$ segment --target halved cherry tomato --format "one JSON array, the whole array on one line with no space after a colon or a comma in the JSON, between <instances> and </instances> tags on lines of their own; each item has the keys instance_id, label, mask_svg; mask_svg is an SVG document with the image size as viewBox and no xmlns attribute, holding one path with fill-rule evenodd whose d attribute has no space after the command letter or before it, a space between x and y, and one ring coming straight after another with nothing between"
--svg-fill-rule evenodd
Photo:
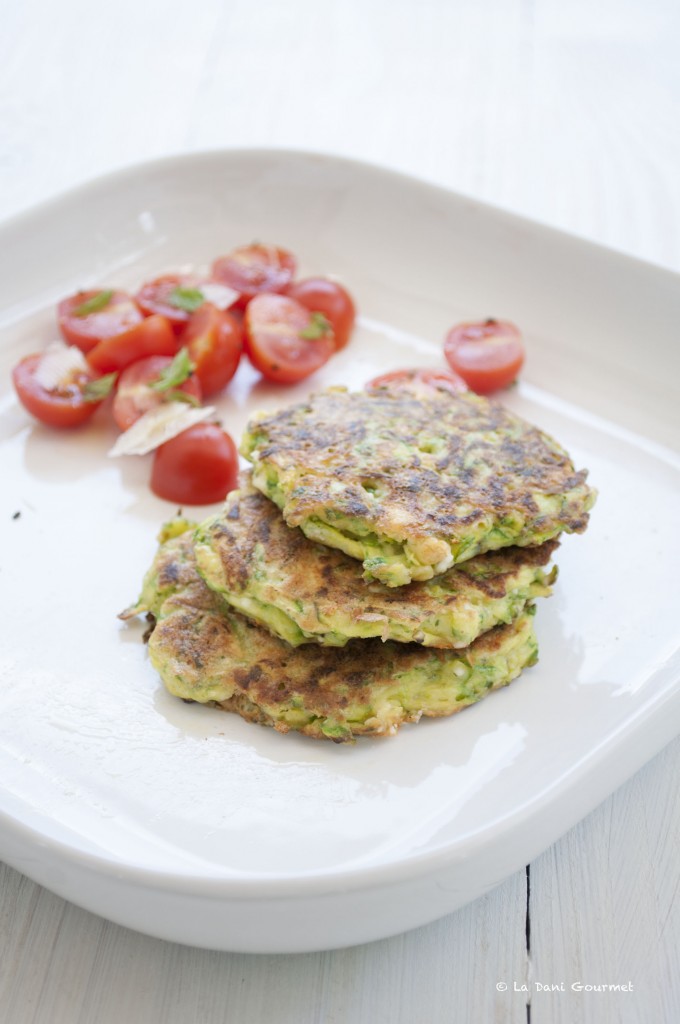
<instances>
[{"instance_id":1,"label":"halved cherry tomato","mask_svg":"<svg viewBox=\"0 0 680 1024\"><path fill-rule=\"evenodd\" d=\"M243 307L254 295L264 292L281 293L292 280L296 269L296 261L294 256L286 250L277 246L256 243L238 248L228 254L215 260L212 266L212 276L218 281L232 288L240 294L239 304Z\"/></svg>"},{"instance_id":2,"label":"halved cherry tomato","mask_svg":"<svg viewBox=\"0 0 680 1024\"><path fill-rule=\"evenodd\" d=\"M285 294L299 302L307 308L324 314L333 326L337 351L344 348L349 340L354 325L356 314L355 305L352 298L344 287L335 281L321 277L303 279L291 284L285 289Z\"/></svg>"},{"instance_id":3,"label":"halved cherry tomato","mask_svg":"<svg viewBox=\"0 0 680 1024\"><path fill-rule=\"evenodd\" d=\"M160 314L168 319L176 333L180 333L187 324L193 312L202 305L203 300L200 296L200 286L197 278L190 275L167 274L145 283L134 297L144 315Z\"/></svg>"},{"instance_id":4,"label":"halved cherry tomato","mask_svg":"<svg viewBox=\"0 0 680 1024\"><path fill-rule=\"evenodd\" d=\"M149 355L175 355L178 349L178 343L171 325L165 317L158 315L153 315L143 319L129 330L103 340L87 354L87 358L93 368L103 373L122 370L134 362Z\"/></svg>"},{"instance_id":5,"label":"halved cherry tomato","mask_svg":"<svg viewBox=\"0 0 680 1024\"><path fill-rule=\"evenodd\" d=\"M364 386L368 389L386 388L407 390L417 394L433 389L458 394L469 390L464 380L457 374L447 370L425 369L406 369L389 372L375 377Z\"/></svg>"},{"instance_id":6,"label":"halved cherry tomato","mask_svg":"<svg viewBox=\"0 0 680 1024\"><path fill-rule=\"evenodd\" d=\"M246 334L246 352L251 362L267 379L282 383L294 383L306 378L326 363L335 350L334 335L329 321L313 313L296 301L286 296L273 294L263 294L254 297L248 305L245 316Z\"/></svg>"},{"instance_id":7,"label":"halved cherry tomato","mask_svg":"<svg viewBox=\"0 0 680 1024\"><path fill-rule=\"evenodd\" d=\"M448 332L444 344L444 354L451 368L462 377L473 391L480 394L486 394L507 386L515 380L523 364L525 355L523 340L519 330L512 322L490 318L484 321L458 324Z\"/></svg>"},{"instance_id":8,"label":"halved cherry tomato","mask_svg":"<svg viewBox=\"0 0 680 1024\"><path fill-rule=\"evenodd\" d=\"M181 344L187 347L204 395L210 395L222 389L233 377L238 366L243 349L243 333L241 325L228 311L219 310L210 303L206 303L193 314L181 336Z\"/></svg>"},{"instance_id":9,"label":"halved cherry tomato","mask_svg":"<svg viewBox=\"0 0 680 1024\"><path fill-rule=\"evenodd\" d=\"M105 339L126 331L142 321L142 314L132 297L123 291L98 289L79 292L60 301L57 308L58 322L61 333L68 343L77 346L84 352L88 352Z\"/></svg>"},{"instance_id":10,"label":"halved cherry tomato","mask_svg":"<svg viewBox=\"0 0 680 1024\"><path fill-rule=\"evenodd\" d=\"M210 504L222 501L228 492L236 488L238 477L238 453L233 438L214 423L199 423L176 436L156 449L152 468L151 489L159 497L180 505L197 505Z\"/></svg>"},{"instance_id":11,"label":"halved cherry tomato","mask_svg":"<svg viewBox=\"0 0 680 1024\"><path fill-rule=\"evenodd\" d=\"M30 414L46 425L58 428L72 428L80 425L89 419L101 404L101 400L90 401L87 396L86 386L96 380L96 373L78 370L72 371L53 388L45 388L36 377L36 372L44 358L44 353L29 355L20 361L12 370L13 383L20 401Z\"/></svg>"},{"instance_id":12,"label":"halved cherry tomato","mask_svg":"<svg viewBox=\"0 0 680 1024\"><path fill-rule=\"evenodd\" d=\"M113 418L121 431L125 431L145 413L163 402L176 396L177 390L192 397L200 404L202 397L201 385L195 373L177 387L162 391L151 388L150 383L158 381L162 372L174 362L170 356L150 356L132 363L121 373L112 407Z\"/></svg>"}]
</instances>

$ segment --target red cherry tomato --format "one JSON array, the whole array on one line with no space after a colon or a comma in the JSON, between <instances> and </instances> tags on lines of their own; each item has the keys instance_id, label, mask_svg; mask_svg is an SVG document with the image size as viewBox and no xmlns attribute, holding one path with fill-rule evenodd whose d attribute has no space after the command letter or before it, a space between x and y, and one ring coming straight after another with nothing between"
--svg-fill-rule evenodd
<instances>
[{"instance_id":1,"label":"red cherry tomato","mask_svg":"<svg viewBox=\"0 0 680 1024\"><path fill-rule=\"evenodd\" d=\"M30 414L46 425L58 428L72 428L80 425L90 418L99 406L102 401L88 401L84 392L86 385L96 379L96 374L85 371L75 371L68 374L55 388L47 389L36 378L36 372L44 357L43 354L33 354L24 358L12 370L13 383L20 401Z\"/></svg>"},{"instance_id":2,"label":"red cherry tomato","mask_svg":"<svg viewBox=\"0 0 680 1024\"><path fill-rule=\"evenodd\" d=\"M245 313L246 337L246 352L251 362L267 379L282 383L295 383L309 376L326 363L335 350L333 331L328 321L323 324L305 307L287 296L271 294L263 294L251 299Z\"/></svg>"},{"instance_id":3,"label":"red cherry tomato","mask_svg":"<svg viewBox=\"0 0 680 1024\"><path fill-rule=\"evenodd\" d=\"M384 388L408 390L414 393L421 393L432 389L457 394L468 391L468 386L462 378L451 371L431 369L403 369L376 376L364 386L371 389Z\"/></svg>"},{"instance_id":4,"label":"red cherry tomato","mask_svg":"<svg viewBox=\"0 0 680 1024\"><path fill-rule=\"evenodd\" d=\"M228 492L237 487L238 473L238 454L233 439L217 425L209 423L199 423L176 436L156 449L152 468L151 489L159 497L180 505L197 505L210 504L222 501Z\"/></svg>"},{"instance_id":5,"label":"red cherry tomato","mask_svg":"<svg viewBox=\"0 0 680 1024\"><path fill-rule=\"evenodd\" d=\"M444 354L451 368L463 378L472 390L480 394L486 394L507 386L515 380L523 364L525 355L522 337L518 328L509 321L488 319L484 321L456 325L447 334L444 344Z\"/></svg>"},{"instance_id":6,"label":"red cherry tomato","mask_svg":"<svg viewBox=\"0 0 680 1024\"><path fill-rule=\"evenodd\" d=\"M292 280L296 269L296 260L291 253L280 247L257 243L235 249L229 254L215 260L212 266L212 275L215 280L228 286L241 294L239 304L244 307L254 295L264 292L282 293Z\"/></svg>"},{"instance_id":7,"label":"red cherry tomato","mask_svg":"<svg viewBox=\"0 0 680 1024\"><path fill-rule=\"evenodd\" d=\"M318 311L325 315L332 325L335 337L336 349L339 350L345 347L349 340L355 321L356 311L353 299L342 285L327 278L318 277L304 279L290 284L286 289L285 294L299 302L311 311Z\"/></svg>"},{"instance_id":8,"label":"red cherry tomato","mask_svg":"<svg viewBox=\"0 0 680 1024\"><path fill-rule=\"evenodd\" d=\"M59 328L66 341L87 353L105 339L126 331L142 321L142 314L130 295L121 291L100 289L79 292L60 301L57 308Z\"/></svg>"},{"instance_id":9,"label":"red cherry tomato","mask_svg":"<svg viewBox=\"0 0 680 1024\"><path fill-rule=\"evenodd\" d=\"M196 303L192 302L194 292L200 291L200 284L197 278L189 275L167 274L145 283L135 296L136 301L145 316L159 314L168 319L176 333L181 332L188 322L194 310L200 306L200 300L195 295Z\"/></svg>"},{"instance_id":10,"label":"red cherry tomato","mask_svg":"<svg viewBox=\"0 0 680 1024\"><path fill-rule=\"evenodd\" d=\"M122 372L119 379L112 407L113 418L121 431L125 431L145 413L172 397L173 393L180 391L193 397L200 404L202 397L202 389L199 381L194 374L176 388L163 392L150 387L150 383L158 380L161 374L174 361L168 356L150 356L133 363Z\"/></svg>"},{"instance_id":11,"label":"red cherry tomato","mask_svg":"<svg viewBox=\"0 0 680 1024\"><path fill-rule=\"evenodd\" d=\"M231 313L217 309L214 305L206 303L192 315L181 337L181 344L187 348L191 359L195 367L195 373L200 382L204 395L209 395L221 390L233 378L239 363L243 348L243 333L241 325Z\"/></svg>"},{"instance_id":12,"label":"red cherry tomato","mask_svg":"<svg viewBox=\"0 0 680 1024\"><path fill-rule=\"evenodd\" d=\"M143 319L129 330L103 340L88 353L88 360L92 367L102 373L122 370L139 359L152 355L174 356L178 349L177 339L169 322L164 316L153 315Z\"/></svg>"}]
</instances>

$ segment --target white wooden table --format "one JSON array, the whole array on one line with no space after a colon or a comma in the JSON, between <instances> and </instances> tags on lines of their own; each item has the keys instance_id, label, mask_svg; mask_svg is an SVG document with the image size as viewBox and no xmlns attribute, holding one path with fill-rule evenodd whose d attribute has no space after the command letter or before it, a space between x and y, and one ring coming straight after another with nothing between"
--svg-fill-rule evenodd
<instances>
[{"instance_id":1,"label":"white wooden table","mask_svg":"<svg viewBox=\"0 0 680 1024\"><path fill-rule=\"evenodd\" d=\"M671 0L581 0L567 5L561 0L287 0L195 0L126 0L100 7L84 0L27 0L3 6L0 40L0 218L110 169L167 153L225 146L286 146L333 152L384 163L680 271L680 7ZM676 741L576 828L493 893L434 925L369 946L320 954L257 957L192 950L135 934L75 908L7 868L0 871L0 1020L13 1024L168 1024L216 1022L376 1024L380 1022L637 1022L655 1024L680 1020L680 741ZM576 984L632 984L633 992L574 991Z\"/></svg>"}]
</instances>

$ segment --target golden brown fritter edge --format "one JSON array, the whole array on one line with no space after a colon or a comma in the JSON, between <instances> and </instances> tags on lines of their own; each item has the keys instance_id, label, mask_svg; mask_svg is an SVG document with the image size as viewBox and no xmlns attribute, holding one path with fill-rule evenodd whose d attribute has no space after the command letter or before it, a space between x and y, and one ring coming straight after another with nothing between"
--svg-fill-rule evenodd
<instances>
[{"instance_id":1,"label":"golden brown fritter edge","mask_svg":"<svg viewBox=\"0 0 680 1024\"><path fill-rule=\"evenodd\" d=\"M169 692L184 699L210 703L282 732L297 731L310 736L344 742L361 735L393 735L402 724L427 716L451 715L509 682L538 657L530 610L524 613L513 624L492 629L464 651L454 653L377 640L355 641L342 648L326 648L315 645L294 649L233 611L200 580L193 563L191 533L186 533L163 544L147 577L142 597L133 611L151 611L159 617L148 644L150 657ZM155 585L165 587L162 596L154 595Z\"/></svg>"},{"instance_id":2,"label":"golden brown fritter edge","mask_svg":"<svg viewBox=\"0 0 680 1024\"><path fill-rule=\"evenodd\" d=\"M281 507L287 524L301 527L310 538L338 547L364 562L365 574L393 586L429 577L482 551L517 544L522 546L541 543L563 532L583 532L596 494L586 483L587 470L576 471L569 456L551 437L495 402L470 393L418 395L383 388L353 393L335 387L273 414L259 414L250 421L240 451L254 463L254 484ZM394 562L404 562L404 572L394 570Z\"/></svg>"},{"instance_id":3,"label":"golden brown fritter edge","mask_svg":"<svg viewBox=\"0 0 680 1024\"><path fill-rule=\"evenodd\" d=\"M544 570L559 543L556 539L532 548L512 547L478 556L429 581L392 589L378 582L365 583L359 562L339 551L308 540L301 530L286 525L276 505L253 487L249 471L241 474L239 490L231 493L222 511L199 526L195 534L195 552L199 571L210 587L223 595L234 607L293 645L313 641L342 647L350 638L378 637L445 648L463 648L488 629L516 617L529 599L548 595L557 570Z\"/></svg>"}]
</instances>

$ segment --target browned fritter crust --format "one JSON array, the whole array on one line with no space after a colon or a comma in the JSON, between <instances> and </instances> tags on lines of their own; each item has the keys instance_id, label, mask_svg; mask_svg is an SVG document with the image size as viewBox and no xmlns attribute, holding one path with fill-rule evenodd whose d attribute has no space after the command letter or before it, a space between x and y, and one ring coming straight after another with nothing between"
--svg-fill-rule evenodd
<instances>
[{"instance_id":1,"label":"browned fritter crust","mask_svg":"<svg viewBox=\"0 0 680 1024\"><path fill-rule=\"evenodd\" d=\"M401 723L427 716L449 715L476 701L492 689L505 685L537 657L530 615L524 614L513 624L492 629L464 651L454 653L376 640L355 641L340 649L313 645L295 649L231 610L196 574L187 580L187 567L191 565L192 536L187 534L166 544L157 557L154 576L168 578L168 562L181 561L183 585L163 602L159 619L149 641L150 657L170 692L185 699L211 702L284 732L293 729L316 737L344 741L356 735L382 735L394 733ZM493 663L502 651L502 665Z\"/></svg>"},{"instance_id":2,"label":"browned fritter crust","mask_svg":"<svg viewBox=\"0 0 680 1024\"><path fill-rule=\"evenodd\" d=\"M465 647L486 629L514 618L529 599L548 595L555 573L543 572L559 542L555 540L530 548L513 547L477 556L428 582L415 582L395 590L377 581L365 583L359 562L340 551L311 541L298 529L287 526L277 506L253 487L249 471L241 474L239 491L230 494L223 512L199 526L194 538L199 570L209 585L223 594L234 606L295 645L311 640L340 646L353 636L412 641L438 647Z\"/></svg>"},{"instance_id":3,"label":"browned fritter crust","mask_svg":"<svg viewBox=\"0 0 680 1024\"><path fill-rule=\"evenodd\" d=\"M576 471L567 453L548 435L495 402L470 393L418 395L399 390L377 389L354 393L331 388L302 403L251 421L241 451L255 463L255 484L278 503L289 525L298 525L308 532L309 524L320 521L332 527L339 516L356 524L361 532L408 545L431 538L444 540L451 548L456 562L487 550L515 543L523 545L541 542L561 532L582 532L595 494L586 484L586 470ZM421 561L429 561L426 546ZM439 549L433 545L433 562Z\"/></svg>"}]
</instances>

